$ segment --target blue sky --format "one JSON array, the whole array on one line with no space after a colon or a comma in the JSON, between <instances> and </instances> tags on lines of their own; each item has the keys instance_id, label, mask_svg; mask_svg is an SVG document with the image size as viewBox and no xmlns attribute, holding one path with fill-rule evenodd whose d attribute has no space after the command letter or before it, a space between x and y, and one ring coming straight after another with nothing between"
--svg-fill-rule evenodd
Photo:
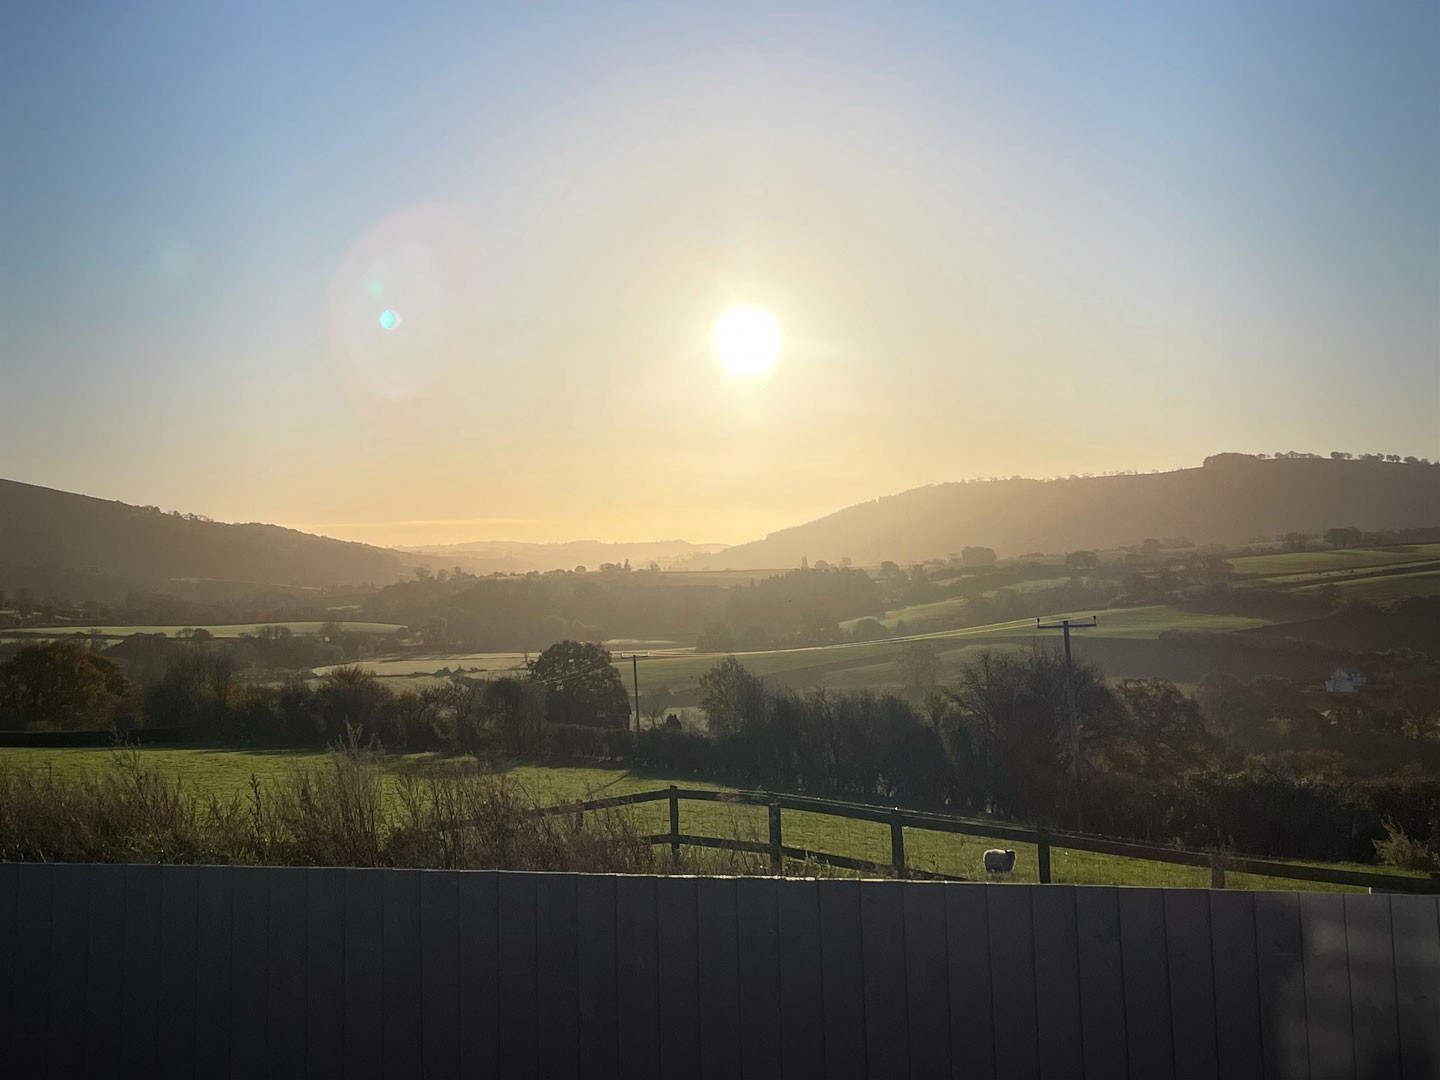
<instances>
[{"instance_id":1,"label":"blue sky","mask_svg":"<svg viewBox=\"0 0 1440 1080\"><path fill-rule=\"evenodd\" d=\"M1440 7L1432 3L1009 5L251 5L32 5L9 14L0 54L0 232L0 476L240 520L275 520L375 542L662 537L739 541L884 492L949 478L1180 467L1218 450L1384 451L1435 457L1440 447ZM767 307L784 342L767 379L734 380L709 352L710 325L736 302Z\"/></svg>"}]
</instances>

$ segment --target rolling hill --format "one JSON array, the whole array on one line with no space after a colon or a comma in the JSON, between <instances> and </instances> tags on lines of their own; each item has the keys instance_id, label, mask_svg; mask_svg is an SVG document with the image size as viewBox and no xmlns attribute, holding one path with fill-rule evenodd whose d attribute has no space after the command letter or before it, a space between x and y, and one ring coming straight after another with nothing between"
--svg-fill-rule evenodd
<instances>
[{"instance_id":1,"label":"rolling hill","mask_svg":"<svg viewBox=\"0 0 1440 1080\"><path fill-rule=\"evenodd\" d=\"M0 479L0 589L28 588L46 594L107 599L132 590L189 591L203 583L298 587L371 582L379 586L399 579L408 564L398 553L363 544L334 540L268 524L227 524Z\"/></svg>"},{"instance_id":2,"label":"rolling hill","mask_svg":"<svg viewBox=\"0 0 1440 1080\"><path fill-rule=\"evenodd\" d=\"M802 557L835 561L847 556L862 566L888 559L903 562L942 557L970 545L993 547L1003 556L1136 544L1144 538L1188 537L1197 542L1240 542L1290 531L1316 532L1340 525L1372 530L1440 526L1440 465L1305 457L1262 459L1234 453L1207 458L1202 467L1169 472L1050 480L1017 479L932 485L863 503L691 562L691 568L744 569L798 565Z\"/></svg>"}]
</instances>

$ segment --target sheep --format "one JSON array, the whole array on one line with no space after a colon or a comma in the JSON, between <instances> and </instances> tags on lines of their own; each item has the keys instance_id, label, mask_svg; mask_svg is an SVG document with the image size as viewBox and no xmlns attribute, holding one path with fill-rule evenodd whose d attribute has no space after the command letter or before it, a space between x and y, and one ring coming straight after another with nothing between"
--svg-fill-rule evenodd
<instances>
[{"instance_id":1,"label":"sheep","mask_svg":"<svg viewBox=\"0 0 1440 1080\"><path fill-rule=\"evenodd\" d=\"M989 849L984 852L983 860L985 869L989 872L1007 873L1013 870L1015 862L1016 854L1014 850Z\"/></svg>"}]
</instances>

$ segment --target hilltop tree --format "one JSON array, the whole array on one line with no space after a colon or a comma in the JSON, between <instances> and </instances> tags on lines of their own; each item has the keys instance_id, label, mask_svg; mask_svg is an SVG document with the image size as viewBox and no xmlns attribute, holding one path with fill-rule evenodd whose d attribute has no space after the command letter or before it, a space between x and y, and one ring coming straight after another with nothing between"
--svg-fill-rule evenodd
<instances>
[{"instance_id":1,"label":"hilltop tree","mask_svg":"<svg viewBox=\"0 0 1440 1080\"><path fill-rule=\"evenodd\" d=\"M1363 535L1360 529L1352 527L1339 527L1327 529L1323 535L1333 549L1353 546L1360 543Z\"/></svg>"}]
</instances>

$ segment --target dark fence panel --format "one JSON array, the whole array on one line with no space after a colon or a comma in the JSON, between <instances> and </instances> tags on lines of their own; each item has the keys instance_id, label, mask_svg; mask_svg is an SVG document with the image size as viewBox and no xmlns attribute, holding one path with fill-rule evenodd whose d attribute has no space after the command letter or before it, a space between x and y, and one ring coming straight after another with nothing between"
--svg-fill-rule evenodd
<instances>
[{"instance_id":1,"label":"dark fence panel","mask_svg":"<svg viewBox=\"0 0 1440 1080\"><path fill-rule=\"evenodd\" d=\"M119 1077L787 1076L1277 1076L1434 1077L1440 1064L1440 909L1434 897L827 880L656 878L442 871L0 864L0 1076Z\"/></svg>"}]
</instances>

